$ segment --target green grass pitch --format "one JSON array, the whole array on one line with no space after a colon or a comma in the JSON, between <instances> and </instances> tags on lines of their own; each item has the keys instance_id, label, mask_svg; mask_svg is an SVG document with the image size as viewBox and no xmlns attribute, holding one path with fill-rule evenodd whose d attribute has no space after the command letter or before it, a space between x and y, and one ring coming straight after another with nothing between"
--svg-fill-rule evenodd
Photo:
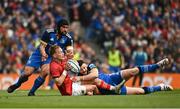
<instances>
[{"instance_id":1,"label":"green grass pitch","mask_svg":"<svg viewBox=\"0 0 180 109\"><path fill-rule=\"evenodd\" d=\"M141 108L139 107L146 108L155 108L153 107L160 108L180 108L180 90L177 90L165 92L158 92L146 95L126 95L122 96L118 95L108 95L88 96L61 96L57 90L52 90L48 91L43 90L39 90L36 92L36 96L31 97L27 96L28 91L17 91L11 94L9 94L5 91L0 91L0 108L127 108L125 107L132 108Z\"/></svg>"}]
</instances>

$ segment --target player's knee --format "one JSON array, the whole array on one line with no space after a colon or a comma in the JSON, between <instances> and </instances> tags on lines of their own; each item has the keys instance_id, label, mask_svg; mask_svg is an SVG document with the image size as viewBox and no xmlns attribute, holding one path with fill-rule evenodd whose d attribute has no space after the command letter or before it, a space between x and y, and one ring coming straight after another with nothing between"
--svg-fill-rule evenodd
<instances>
[{"instance_id":1,"label":"player's knee","mask_svg":"<svg viewBox=\"0 0 180 109\"><path fill-rule=\"evenodd\" d=\"M24 70L24 75L28 77L32 74L33 70L31 68L27 67L25 67Z\"/></svg>"},{"instance_id":2,"label":"player's knee","mask_svg":"<svg viewBox=\"0 0 180 109\"><path fill-rule=\"evenodd\" d=\"M49 68L43 68L41 71L40 75L43 77L46 77L47 76L49 72Z\"/></svg>"}]
</instances>

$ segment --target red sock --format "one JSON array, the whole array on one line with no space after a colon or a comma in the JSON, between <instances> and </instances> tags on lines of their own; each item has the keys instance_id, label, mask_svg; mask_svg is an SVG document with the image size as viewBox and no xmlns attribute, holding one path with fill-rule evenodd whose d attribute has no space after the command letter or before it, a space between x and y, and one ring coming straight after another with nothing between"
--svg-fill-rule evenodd
<instances>
[{"instance_id":1,"label":"red sock","mask_svg":"<svg viewBox=\"0 0 180 109\"><path fill-rule=\"evenodd\" d=\"M101 80L100 84L97 84L96 82L97 87L108 90L110 90L111 85L110 85L105 82Z\"/></svg>"}]
</instances>

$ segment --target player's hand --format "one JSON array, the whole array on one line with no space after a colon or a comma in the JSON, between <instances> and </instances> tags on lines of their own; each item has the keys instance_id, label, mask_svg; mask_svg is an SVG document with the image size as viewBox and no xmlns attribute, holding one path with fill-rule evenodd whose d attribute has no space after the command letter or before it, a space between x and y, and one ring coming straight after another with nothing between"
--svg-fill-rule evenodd
<instances>
[{"instance_id":1,"label":"player's hand","mask_svg":"<svg viewBox=\"0 0 180 109\"><path fill-rule=\"evenodd\" d=\"M71 79L73 82L77 82L80 81L80 77L76 76L72 76L74 77L71 77Z\"/></svg>"},{"instance_id":2,"label":"player's hand","mask_svg":"<svg viewBox=\"0 0 180 109\"><path fill-rule=\"evenodd\" d=\"M68 72L72 67L68 62L65 67L65 68Z\"/></svg>"},{"instance_id":3,"label":"player's hand","mask_svg":"<svg viewBox=\"0 0 180 109\"><path fill-rule=\"evenodd\" d=\"M47 61L45 60L49 57L48 56L47 54L42 54L41 60L43 61Z\"/></svg>"}]
</instances>

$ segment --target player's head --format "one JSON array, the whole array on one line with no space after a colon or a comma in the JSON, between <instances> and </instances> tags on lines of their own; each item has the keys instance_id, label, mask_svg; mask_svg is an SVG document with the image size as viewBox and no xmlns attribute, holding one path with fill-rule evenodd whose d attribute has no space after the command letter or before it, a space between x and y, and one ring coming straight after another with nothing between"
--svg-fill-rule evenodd
<instances>
[{"instance_id":1,"label":"player's head","mask_svg":"<svg viewBox=\"0 0 180 109\"><path fill-rule=\"evenodd\" d=\"M69 59L73 59L74 55L74 51L73 46L67 46L65 52L66 57Z\"/></svg>"},{"instance_id":2,"label":"player's head","mask_svg":"<svg viewBox=\"0 0 180 109\"><path fill-rule=\"evenodd\" d=\"M63 34L63 35L67 34L69 27L69 22L65 19L61 19L61 20L57 22L57 25L56 29L58 33L59 34Z\"/></svg>"},{"instance_id":3,"label":"player's head","mask_svg":"<svg viewBox=\"0 0 180 109\"><path fill-rule=\"evenodd\" d=\"M54 59L63 60L64 58L64 53L62 49L61 48L61 47L54 45L56 46L51 46L50 50L50 54L53 58Z\"/></svg>"},{"instance_id":4,"label":"player's head","mask_svg":"<svg viewBox=\"0 0 180 109\"><path fill-rule=\"evenodd\" d=\"M86 75L88 73L87 68L88 65L82 60L78 60L78 61L80 68L80 74Z\"/></svg>"}]
</instances>

